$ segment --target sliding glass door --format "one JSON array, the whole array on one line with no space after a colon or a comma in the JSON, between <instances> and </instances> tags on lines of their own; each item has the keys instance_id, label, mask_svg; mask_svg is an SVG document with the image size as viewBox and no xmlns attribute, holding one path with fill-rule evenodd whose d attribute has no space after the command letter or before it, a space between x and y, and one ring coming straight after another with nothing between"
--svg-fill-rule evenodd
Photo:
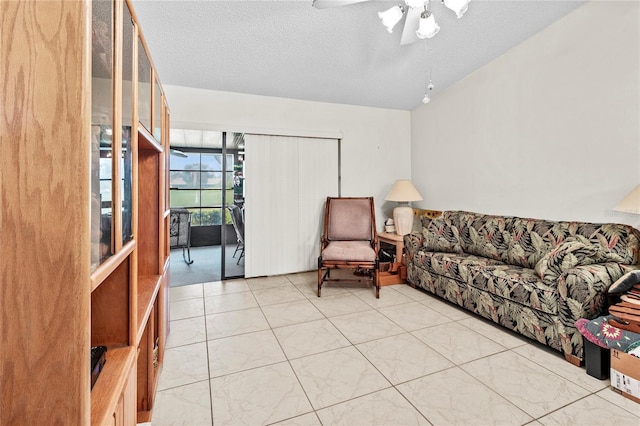
<instances>
[{"instance_id":1,"label":"sliding glass door","mask_svg":"<svg viewBox=\"0 0 640 426\"><path fill-rule=\"evenodd\" d=\"M244 198L242 190L244 181L242 174L245 154L242 150L242 134L186 129L171 129L170 185L170 204L173 211L186 210L191 214L187 260L182 262L184 247L172 247L171 283L184 284L222 280L227 278L244 276L244 253L242 241L243 223L238 222L238 218L244 219L242 215L238 215L238 209L242 213ZM190 258L194 263L187 263Z\"/></svg>"}]
</instances>

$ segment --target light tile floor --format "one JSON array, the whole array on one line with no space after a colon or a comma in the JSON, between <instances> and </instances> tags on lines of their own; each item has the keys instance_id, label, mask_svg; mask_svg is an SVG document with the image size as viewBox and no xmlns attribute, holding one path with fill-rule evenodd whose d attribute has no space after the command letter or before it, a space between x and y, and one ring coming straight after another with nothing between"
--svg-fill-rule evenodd
<instances>
[{"instance_id":1,"label":"light tile floor","mask_svg":"<svg viewBox=\"0 0 640 426\"><path fill-rule=\"evenodd\" d=\"M382 287L380 299L375 299L373 289L358 285L324 286L322 299L316 297L316 272L283 276L198 284L170 289L171 326L152 419L153 426L172 425L204 426L277 424L282 425L525 425L640 425L640 406L609 389L609 381L601 381L586 375L585 370L568 364L562 356L428 294L405 285Z\"/></svg>"}]
</instances>

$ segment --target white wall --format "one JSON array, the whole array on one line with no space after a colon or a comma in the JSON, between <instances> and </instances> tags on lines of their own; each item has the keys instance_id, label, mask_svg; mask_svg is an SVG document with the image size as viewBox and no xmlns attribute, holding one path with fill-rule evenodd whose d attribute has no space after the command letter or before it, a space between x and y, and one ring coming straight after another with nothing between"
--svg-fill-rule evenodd
<instances>
[{"instance_id":1,"label":"white wall","mask_svg":"<svg viewBox=\"0 0 640 426\"><path fill-rule=\"evenodd\" d=\"M411 174L410 165L410 112L404 111L324 103L197 89L167 85L165 89L170 109L172 127L301 136L342 137L341 182L342 196L375 196L378 229L382 230L384 216L390 215L395 203L384 202L384 198L396 179L409 178Z\"/></svg>"},{"instance_id":2,"label":"white wall","mask_svg":"<svg viewBox=\"0 0 640 426\"><path fill-rule=\"evenodd\" d=\"M612 208L640 182L640 54L639 3L634 1L614 2L595 1L584 5L456 84L411 113L412 178L425 200L414 205L441 210L461 209L480 212L542 218L625 223L639 227L640 216L613 212Z\"/></svg>"}]
</instances>

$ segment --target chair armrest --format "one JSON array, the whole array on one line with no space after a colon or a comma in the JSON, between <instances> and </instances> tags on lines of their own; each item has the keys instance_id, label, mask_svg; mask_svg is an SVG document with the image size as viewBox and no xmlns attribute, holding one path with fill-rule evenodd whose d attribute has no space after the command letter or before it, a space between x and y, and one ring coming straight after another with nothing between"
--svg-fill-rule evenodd
<instances>
[{"instance_id":1,"label":"chair armrest","mask_svg":"<svg viewBox=\"0 0 640 426\"><path fill-rule=\"evenodd\" d=\"M633 268L632 266L611 262L607 263L577 266L561 274L557 280L559 299L559 311L560 319L563 325L573 327L576 320L581 318L592 319L607 313L608 305L608 288L620 277Z\"/></svg>"}]
</instances>

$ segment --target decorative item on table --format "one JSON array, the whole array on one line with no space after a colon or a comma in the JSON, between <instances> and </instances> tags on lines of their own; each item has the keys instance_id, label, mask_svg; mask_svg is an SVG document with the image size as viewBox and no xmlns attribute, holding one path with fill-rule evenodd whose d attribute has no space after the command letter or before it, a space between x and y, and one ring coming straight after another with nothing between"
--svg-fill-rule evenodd
<instances>
[{"instance_id":1,"label":"decorative item on table","mask_svg":"<svg viewBox=\"0 0 640 426\"><path fill-rule=\"evenodd\" d=\"M398 202L398 206L393 209L393 218L395 225L395 229L397 234L402 236L410 233L413 227L413 209L409 206L409 202L414 201L421 201L423 199L409 179L402 180L397 180L391 190L385 198L385 200Z\"/></svg>"},{"instance_id":2,"label":"decorative item on table","mask_svg":"<svg viewBox=\"0 0 640 426\"><path fill-rule=\"evenodd\" d=\"M385 232L390 234L395 233L395 227L394 222L392 218L388 218L385 222Z\"/></svg>"}]
</instances>

